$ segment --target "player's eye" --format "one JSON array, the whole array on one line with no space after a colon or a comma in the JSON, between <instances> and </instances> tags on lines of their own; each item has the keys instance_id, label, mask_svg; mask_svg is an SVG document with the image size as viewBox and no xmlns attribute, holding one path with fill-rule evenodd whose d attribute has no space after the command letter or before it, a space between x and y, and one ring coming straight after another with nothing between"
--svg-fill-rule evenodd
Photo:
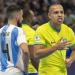
<instances>
[{"instance_id":1,"label":"player's eye","mask_svg":"<svg viewBox=\"0 0 75 75\"><path fill-rule=\"evenodd\" d=\"M64 14L64 11L59 12L62 14Z\"/></svg>"},{"instance_id":2,"label":"player's eye","mask_svg":"<svg viewBox=\"0 0 75 75\"><path fill-rule=\"evenodd\" d=\"M55 10L54 14L58 14L60 12L56 11Z\"/></svg>"}]
</instances>

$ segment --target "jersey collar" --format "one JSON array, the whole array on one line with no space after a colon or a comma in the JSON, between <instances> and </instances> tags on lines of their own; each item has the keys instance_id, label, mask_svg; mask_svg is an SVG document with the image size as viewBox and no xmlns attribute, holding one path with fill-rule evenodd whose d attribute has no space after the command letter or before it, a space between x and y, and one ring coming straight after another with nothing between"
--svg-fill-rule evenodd
<instances>
[{"instance_id":1,"label":"jersey collar","mask_svg":"<svg viewBox=\"0 0 75 75\"><path fill-rule=\"evenodd\" d=\"M52 30L56 32L59 32L51 25L50 20L48 23ZM61 30L60 28L60 30L59 33Z\"/></svg>"}]
</instances>

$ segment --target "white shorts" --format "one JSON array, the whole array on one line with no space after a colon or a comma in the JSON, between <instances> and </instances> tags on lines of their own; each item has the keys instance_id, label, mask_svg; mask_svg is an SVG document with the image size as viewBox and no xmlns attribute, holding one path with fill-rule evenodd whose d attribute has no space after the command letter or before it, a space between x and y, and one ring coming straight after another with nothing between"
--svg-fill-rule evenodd
<instances>
[{"instance_id":1,"label":"white shorts","mask_svg":"<svg viewBox=\"0 0 75 75\"><path fill-rule=\"evenodd\" d=\"M18 69L13 67L5 71L4 72L0 71L0 75L24 75L24 73Z\"/></svg>"}]
</instances>

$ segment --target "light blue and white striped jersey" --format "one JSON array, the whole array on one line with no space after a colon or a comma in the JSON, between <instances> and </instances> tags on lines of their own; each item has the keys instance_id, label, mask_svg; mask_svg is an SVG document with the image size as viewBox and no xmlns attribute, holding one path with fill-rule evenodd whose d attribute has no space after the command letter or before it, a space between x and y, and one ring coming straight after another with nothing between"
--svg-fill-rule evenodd
<instances>
[{"instance_id":1,"label":"light blue and white striped jersey","mask_svg":"<svg viewBox=\"0 0 75 75\"><path fill-rule=\"evenodd\" d=\"M9 70L9 68L13 67L18 66L23 69L24 69L24 66L22 56L22 51L20 47L19 46L20 44L24 42L27 43L26 41L26 37L22 29L14 25L10 25L8 24L4 26L0 29L0 71L5 72L3 71Z\"/></svg>"}]
</instances>

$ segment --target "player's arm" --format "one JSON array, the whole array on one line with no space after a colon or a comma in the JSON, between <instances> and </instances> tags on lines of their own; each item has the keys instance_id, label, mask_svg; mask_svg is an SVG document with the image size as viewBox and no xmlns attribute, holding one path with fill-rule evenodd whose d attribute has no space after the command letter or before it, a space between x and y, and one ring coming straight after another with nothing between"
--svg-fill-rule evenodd
<instances>
[{"instance_id":1,"label":"player's arm","mask_svg":"<svg viewBox=\"0 0 75 75\"><path fill-rule=\"evenodd\" d=\"M27 43L25 34L22 29L19 29L18 38L17 39L17 43L20 47L23 53L23 59L24 69L21 70L24 71L27 75L28 73L28 68L29 56L29 52Z\"/></svg>"},{"instance_id":2,"label":"player's arm","mask_svg":"<svg viewBox=\"0 0 75 75\"><path fill-rule=\"evenodd\" d=\"M67 67L70 67L71 65L75 60L75 45L72 47L71 48L72 52L69 58L67 58L65 62Z\"/></svg>"},{"instance_id":3,"label":"player's arm","mask_svg":"<svg viewBox=\"0 0 75 75\"><path fill-rule=\"evenodd\" d=\"M27 75L28 71L28 66L29 58L29 54L28 45L25 43L21 43L20 46L21 50L22 48L23 54L23 58L24 66L24 70Z\"/></svg>"},{"instance_id":4,"label":"player's arm","mask_svg":"<svg viewBox=\"0 0 75 75\"><path fill-rule=\"evenodd\" d=\"M75 36L73 31L70 27L69 29L69 35L71 36L69 36L71 40L72 44L71 48L72 52L69 58L66 59L66 65L69 66L75 61Z\"/></svg>"},{"instance_id":5,"label":"player's arm","mask_svg":"<svg viewBox=\"0 0 75 75\"><path fill-rule=\"evenodd\" d=\"M61 40L63 39L59 39L59 41L53 46L47 48L46 49L44 45L35 45L34 48L34 54L35 58L39 59L42 58L43 58L51 54L57 50L64 50L67 46L71 44L69 41L62 42Z\"/></svg>"},{"instance_id":6,"label":"player's arm","mask_svg":"<svg viewBox=\"0 0 75 75\"><path fill-rule=\"evenodd\" d=\"M28 46L30 54L30 59L32 64L35 68L38 72L38 70L39 61L38 60L34 58L34 45L30 45Z\"/></svg>"},{"instance_id":7,"label":"player's arm","mask_svg":"<svg viewBox=\"0 0 75 75\"><path fill-rule=\"evenodd\" d=\"M75 60L75 45L71 47L72 51L72 54L71 52L70 58L71 60Z\"/></svg>"}]
</instances>

